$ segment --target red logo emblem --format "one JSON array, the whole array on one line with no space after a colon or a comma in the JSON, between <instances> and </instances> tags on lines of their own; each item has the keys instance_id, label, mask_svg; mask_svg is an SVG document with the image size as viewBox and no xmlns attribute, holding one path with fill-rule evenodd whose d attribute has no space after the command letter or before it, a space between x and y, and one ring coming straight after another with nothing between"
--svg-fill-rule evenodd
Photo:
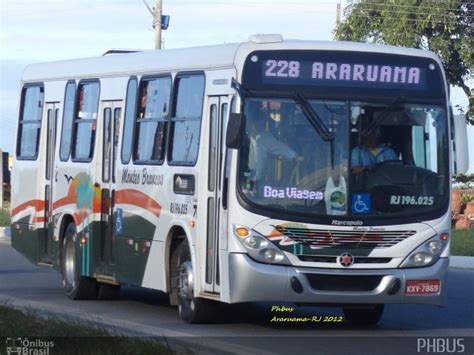
<instances>
[{"instance_id":1,"label":"red logo emblem","mask_svg":"<svg viewBox=\"0 0 474 355\"><path fill-rule=\"evenodd\" d=\"M346 252L345 252L339 256L338 260L341 265L345 267L351 266L354 262L354 258L350 253Z\"/></svg>"}]
</instances>

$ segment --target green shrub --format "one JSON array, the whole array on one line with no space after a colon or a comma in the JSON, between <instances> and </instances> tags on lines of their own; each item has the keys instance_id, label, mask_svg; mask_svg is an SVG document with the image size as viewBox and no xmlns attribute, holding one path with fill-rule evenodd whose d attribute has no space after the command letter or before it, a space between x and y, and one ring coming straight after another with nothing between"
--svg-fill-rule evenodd
<instances>
[{"instance_id":1,"label":"green shrub","mask_svg":"<svg viewBox=\"0 0 474 355\"><path fill-rule=\"evenodd\" d=\"M452 230L451 251L451 255L458 256L474 256L474 229L465 229L461 230Z\"/></svg>"},{"instance_id":2,"label":"green shrub","mask_svg":"<svg viewBox=\"0 0 474 355\"><path fill-rule=\"evenodd\" d=\"M474 195L468 194L463 194L461 198L461 202L465 204L470 203L468 202L474 201Z\"/></svg>"},{"instance_id":3,"label":"green shrub","mask_svg":"<svg viewBox=\"0 0 474 355\"><path fill-rule=\"evenodd\" d=\"M3 198L4 202L9 203L11 199L11 186L4 186L3 191Z\"/></svg>"},{"instance_id":4,"label":"green shrub","mask_svg":"<svg viewBox=\"0 0 474 355\"><path fill-rule=\"evenodd\" d=\"M9 211L6 209L0 209L0 226L10 226L11 222L10 215Z\"/></svg>"}]
</instances>

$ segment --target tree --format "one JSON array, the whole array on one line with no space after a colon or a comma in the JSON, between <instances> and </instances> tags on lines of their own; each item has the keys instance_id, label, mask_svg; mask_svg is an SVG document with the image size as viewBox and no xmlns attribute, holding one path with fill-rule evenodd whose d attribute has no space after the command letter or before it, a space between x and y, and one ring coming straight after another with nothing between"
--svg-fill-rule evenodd
<instances>
[{"instance_id":1,"label":"tree","mask_svg":"<svg viewBox=\"0 0 474 355\"><path fill-rule=\"evenodd\" d=\"M469 76L474 74L474 0L363 0L354 4L345 20L338 25L334 32L336 39L368 42L418 48L431 50L437 53L443 63L448 81L451 85L460 87L469 99L469 108L465 113L469 123L474 124L474 98L468 85Z\"/></svg>"}]
</instances>

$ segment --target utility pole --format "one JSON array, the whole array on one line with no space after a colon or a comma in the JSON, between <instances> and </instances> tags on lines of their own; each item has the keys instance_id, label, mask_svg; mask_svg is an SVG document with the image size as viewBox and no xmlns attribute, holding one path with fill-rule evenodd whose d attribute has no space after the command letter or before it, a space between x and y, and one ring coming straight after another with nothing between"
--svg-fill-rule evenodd
<instances>
[{"instance_id":1,"label":"utility pole","mask_svg":"<svg viewBox=\"0 0 474 355\"><path fill-rule=\"evenodd\" d=\"M162 30L166 30L168 28L169 20L169 16L162 16L162 0L155 0L155 6L152 10L145 0L143 2L152 16L153 18L153 26L155 33L155 49L162 49Z\"/></svg>"},{"instance_id":2,"label":"utility pole","mask_svg":"<svg viewBox=\"0 0 474 355\"><path fill-rule=\"evenodd\" d=\"M162 15L162 0L156 0L154 15L154 19L155 39L155 49L161 49L162 47L162 27L161 23Z\"/></svg>"},{"instance_id":3,"label":"utility pole","mask_svg":"<svg viewBox=\"0 0 474 355\"><path fill-rule=\"evenodd\" d=\"M336 17L336 26L340 26L339 25L341 21L341 3L340 0L337 4L336 12L337 10Z\"/></svg>"}]
</instances>

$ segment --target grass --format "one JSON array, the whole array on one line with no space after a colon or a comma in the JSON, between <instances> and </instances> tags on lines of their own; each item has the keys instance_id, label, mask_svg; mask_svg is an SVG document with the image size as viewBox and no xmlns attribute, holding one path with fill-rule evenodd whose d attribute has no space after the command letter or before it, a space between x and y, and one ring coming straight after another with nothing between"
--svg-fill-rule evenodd
<instances>
[{"instance_id":1,"label":"grass","mask_svg":"<svg viewBox=\"0 0 474 355\"><path fill-rule=\"evenodd\" d=\"M451 251L451 255L458 256L474 256L474 229L465 229L461 230L452 230Z\"/></svg>"},{"instance_id":2,"label":"grass","mask_svg":"<svg viewBox=\"0 0 474 355\"><path fill-rule=\"evenodd\" d=\"M1 209L0 207L0 227L9 226L10 226L11 222L10 214L9 209L10 211L10 190L6 188L4 188L3 195L3 204Z\"/></svg>"},{"instance_id":3,"label":"grass","mask_svg":"<svg viewBox=\"0 0 474 355\"><path fill-rule=\"evenodd\" d=\"M10 226L11 221L10 217L10 213L8 209L3 208L1 209L0 210L0 227L6 226Z\"/></svg>"},{"instance_id":4,"label":"grass","mask_svg":"<svg viewBox=\"0 0 474 355\"><path fill-rule=\"evenodd\" d=\"M169 345L165 345L154 339L134 337L115 336L108 332L103 326L96 324L88 326L82 324L65 322L54 318L43 318L39 316L33 311L23 312L10 308L7 306L0 306L0 340L2 337L17 338L28 338L30 341L38 339L44 342L53 342L54 344L50 351L51 354L57 353L70 354L176 354ZM0 348L2 354L4 349L2 342Z\"/></svg>"},{"instance_id":5,"label":"grass","mask_svg":"<svg viewBox=\"0 0 474 355\"><path fill-rule=\"evenodd\" d=\"M10 226L11 222L10 214L9 209L10 211L11 198L10 187L2 187L0 183L0 188L3 188L3 201L2 208L0 208L0 227L9 226Z\"/></svg>"}]
</instances>

